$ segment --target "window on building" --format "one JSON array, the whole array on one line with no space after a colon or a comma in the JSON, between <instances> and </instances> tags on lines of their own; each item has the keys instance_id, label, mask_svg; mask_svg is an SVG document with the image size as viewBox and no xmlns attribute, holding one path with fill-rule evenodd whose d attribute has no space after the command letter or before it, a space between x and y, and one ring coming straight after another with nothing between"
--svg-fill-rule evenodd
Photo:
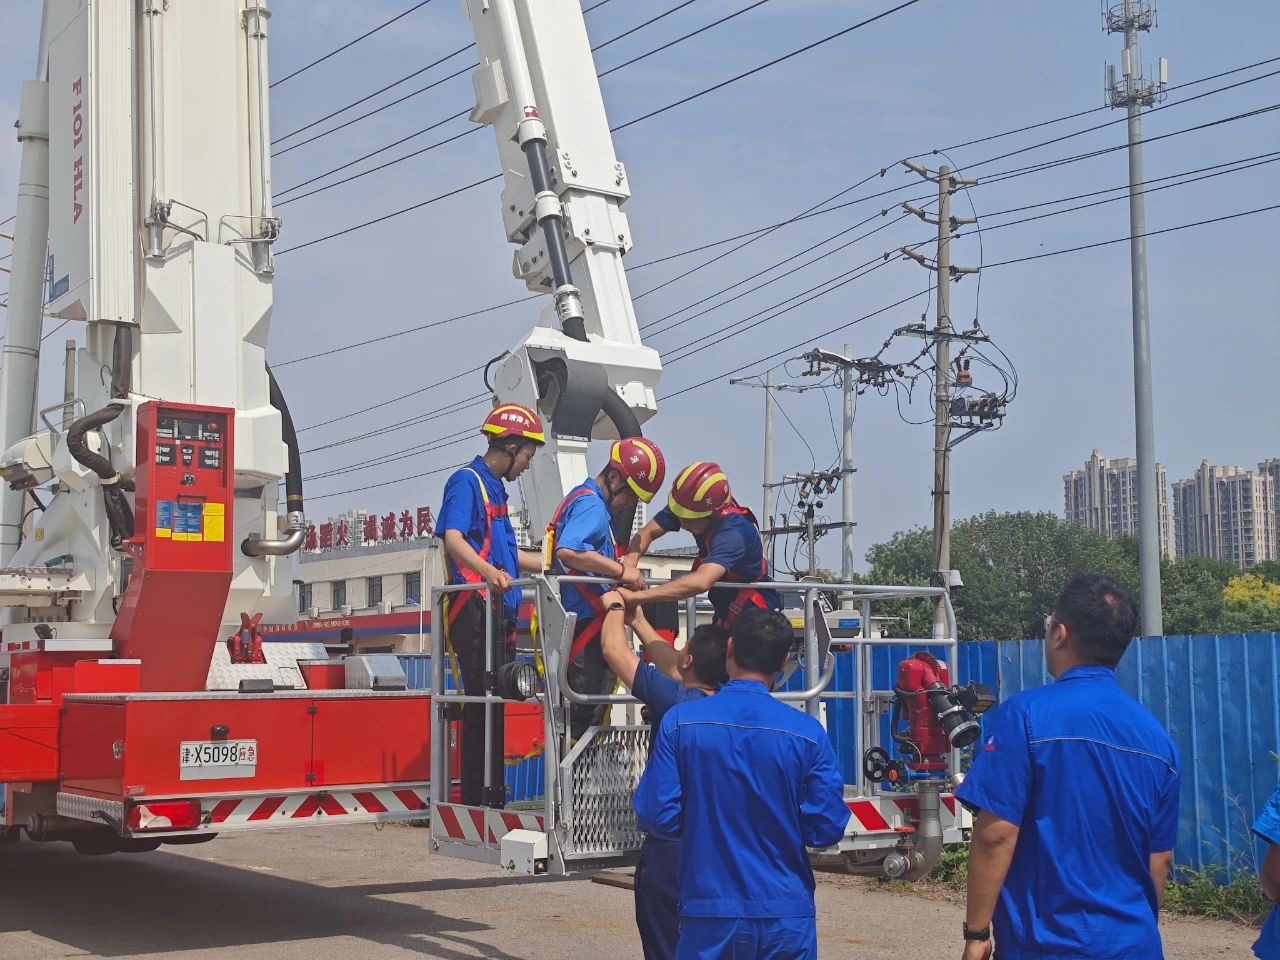
<instances>
[{"instance_id":1,"label":"window on building","mask_svg":"<svg viewBox=\"0 0 1280 960\"><path fill-rule=\"evenodd\" d=\"M381 603L383 598L382 579L381 575L367 578L367 606L375 606Z\"/></svg>"},{"instance_id":2,"label":"window on building","mask_svg":"<svg viewBox=\"0 0 1280 960\"><path fill-rule=\"evenodd\" d=\"M312 606L312 602L313 594L312 585L307 583L301 583L298 589L298 613L303 616Z\"/></svg>"},{"instance_id":3,"label":"window on building","mask_svg":"<svg viewBox=\"0 0 1280 960\"><path fill-rule=\"evenodd\" d=\"M424 600L421 594L422 588L421 575L421 571L414 571L405 574L405 603L420 603Z\"/></svg>"},{"instance_id":4,"label":"window on building","mask_svg":"<svg viewBox=\"0 0 1280 960\"><path fill-rule=\"evenodd\" d=\"M332 593L332 608L336 610L347 604L346 581L338 580L331 583Z\"/></svg>"}]
</instances>

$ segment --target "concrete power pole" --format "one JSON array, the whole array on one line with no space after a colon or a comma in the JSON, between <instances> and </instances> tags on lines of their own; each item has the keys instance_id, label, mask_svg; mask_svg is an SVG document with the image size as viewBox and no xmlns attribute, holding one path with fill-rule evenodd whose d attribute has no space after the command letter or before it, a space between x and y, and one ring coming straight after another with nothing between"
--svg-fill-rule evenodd
<instances>
[{"instance_id":1,"label":"concrete power pole","mask_svg":"<svg viewBox=\"0 0 1280 960\"><path fill-rule=\"evenodd\" d=\"M921 176L938 184L939 209L936 221L929 219L923 211L908 204L902 206L927 222L936 223L938 230L936 263L930 264L923 256L908 249L903 250L904 254L936 272L936 323L930 335L935 344L935 417L934 472L932 492L935 569L935 584L951 590L950 541L951 364L950 345L953 333L950 317L950 282L965 273L976 273L976 268L952 267L949 247L952 230L958 226L975 222L972 218L952 217L950 210L951 195L957 187L971 185L977 182L954 177L949 166L941 165L935 177L922 167L909 161L903 161L907 167ZM948 633L943 603L935 604L933 635L936 639L944 637Z\"/></svg>"},{"instance_id":2,"label":"concrete power pole","mask_svg":"<svg viewBox=\"0 0 1280 960\"><path fill-rule=\"evenodd\" d=\"M841 578L844 583L851 583L854 573L853 512L854 508L853 487L853 432L855 387L856 379L853 364L844 365L842 372L843 409L842 462L842 555ZM844 356L853 359L853 350L851 344L844 344ZM852 595L845 595L843 607L852 608L854 600Z\"/></svg>"},{"instance_id":3,"label":"concrete power pole","mask_svg":"<svg viewBox=\"0 0 1280 960\"><path fill-rule=\"evenodd\" d=\"M1128 159L1130 196L1132 314L1137 475L1139 560L1141 589L1141 630L1144 635L1163 634L1160 572L1161 550L1158 482L1155 455L1146 245L1140 109L1163 99L1167 75L1167 60L1160 58L1158 82L1144 80L1136 38L1139 31L1148 31L1156 24L1155 5L1147 0L1125 0L1104 10L1104 28L1107 33L1124 33L1121 67L1123 78L1117 81L1113 65L1106 68L1106 84L1109 103L1114 108L1125 107L1128 118Z\"/></svg>"}]
</instances>

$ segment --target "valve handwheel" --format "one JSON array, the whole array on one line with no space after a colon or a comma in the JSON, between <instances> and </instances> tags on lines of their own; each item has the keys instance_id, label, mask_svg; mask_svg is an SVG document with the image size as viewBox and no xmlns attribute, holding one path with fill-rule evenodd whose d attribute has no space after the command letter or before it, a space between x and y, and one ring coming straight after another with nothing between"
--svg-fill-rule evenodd
<instances>
[{"instance_id":1,"label":"valve handwheel","mask_svg":"<svg viewBox=\"0 0 1280 960\"><path fill-rule=\"evenodd\" d=\"M887 778L892 762L886 750L879 746L870 748L865 752L863 762L863 774L872 783L881 783Z\"/></svg>"}]
</instances>

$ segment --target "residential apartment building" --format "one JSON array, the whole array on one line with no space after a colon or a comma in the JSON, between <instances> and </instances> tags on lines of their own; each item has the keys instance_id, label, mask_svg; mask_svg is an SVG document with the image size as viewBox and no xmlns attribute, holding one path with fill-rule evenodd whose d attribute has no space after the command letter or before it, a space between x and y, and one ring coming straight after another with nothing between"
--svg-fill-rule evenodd
<instances>
[{"instance_id":1,"label":"residential apartment building","mask_svg":"<svg viewBox=\"0 0 1280 960\"><path fill-rule=\"evenodd\" d=\"M1277 461L1264 461L1257 473L1235 466L1220 466L1203 461L1194 476L1173 484L1174 525L1178 556L1201 556L1224 560L1245 569L1260 561L1277 559L1277 542L1280 537L1277 520Z\"/></svg>"},{"instance_id":2,"label":"residential apartment building","mask_svg":"<svg viewBox=\"0 0 1280 960\"><path fill-rule=\"evenodd\" d=\"M1108 459L1095 449L1082 469L1072 471L1064 477L1065 520L1089 527L1113 539L1125 535L1137 536L1138 530L1137 461L1132 458ZM1162 554L1167 557L1175 556L1172 515L1168 495L1168 484L1165 468L1157 463L1157 484L1159 492L1159 535Z\"/></svg>"},{"instance_id":3,"label":"residential apartment building","mask_svg":"<svg viewBox=\"0 0 1280 960\"><path fill-rule=\"evenodd\" d=\"M1273 503L1273 517L1275 524L1275 529L1273 540L1278 557L1280 560L1280 458L1271 458L1258 463L1258 472L1271 478L1275 496Z\"/></svg>"}]
</instances>

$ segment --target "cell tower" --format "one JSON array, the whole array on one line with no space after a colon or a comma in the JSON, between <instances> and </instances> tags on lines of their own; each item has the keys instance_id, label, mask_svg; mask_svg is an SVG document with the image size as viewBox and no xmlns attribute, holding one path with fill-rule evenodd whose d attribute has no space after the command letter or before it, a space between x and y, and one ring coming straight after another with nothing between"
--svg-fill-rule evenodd
<instances>
[{"instance_id":1,"label":"cell tower","mask_svg":"<svg viewBox=\"0 0 1280 960\"><path fill-rule=\"evenodd\" d=\"M1109 106L1127 109L1128 154L1130 194L1132 317L1134 352L1135 420L1139 518L1138 528L1141 593L1141 628L1143 635L1162 635L1159 515L1152 386L1142 153L1141 110L1164 98L1167 81L1167 61L1160 57L1156 81L1144 78L1136 34L1156 26L1156 7L1150 0L1131 0L1109 5L1103 0L1103 26L1106 33L1123 33L1125 42L1121 60L1122 79L1117 80L1114 65L1106 66L1106 84Z\"/></svg>"}]
</instances>

